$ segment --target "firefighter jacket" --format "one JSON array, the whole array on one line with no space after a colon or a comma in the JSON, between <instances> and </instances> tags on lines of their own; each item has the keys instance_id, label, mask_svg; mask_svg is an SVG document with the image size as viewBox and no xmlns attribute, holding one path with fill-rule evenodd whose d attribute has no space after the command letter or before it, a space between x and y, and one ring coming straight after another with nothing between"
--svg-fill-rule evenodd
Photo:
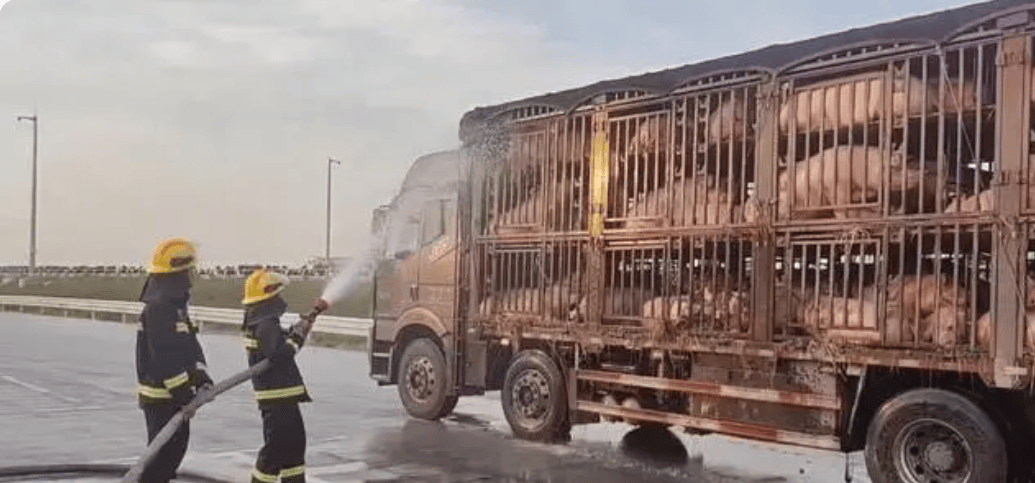
<instances>
[{"instance_id":1,"label":"firefighter jacket","mask_svg":"<svg viewBox=\"0 0 1035 483\"><path fill-rule=\"evenodd\" d=\"M141 298L145 305L139 319L140 325L137 335L136 354L136 364L138 383L137 395L140 405L171 403L182 406L194 397L194 388L203 383L212 382L207 373L206 362L202 349L197 337L197 328L188 317L187 308L189 299L190 281L186 272L166 275L151 275L145 283Z\"/></svg>"},{"instance_id":2,"label":"firefighter jacket","mask_svg":"<svg viewBox=\"0 0 1035 483\"><path fill-rule=\"evenodd\" d=\"M270 360L270 367L264 371L251 377L256 399L261 408L279 405L313 401L308 393L294 358L295 354L300 350L304 341L301 337L290 334L281 327L280 318L287 309L287 305L281 297L277 296L246 308L243 329L244 342L247 352L249 366L253 366L265 359Z\"/></svg>"}]
</instances>

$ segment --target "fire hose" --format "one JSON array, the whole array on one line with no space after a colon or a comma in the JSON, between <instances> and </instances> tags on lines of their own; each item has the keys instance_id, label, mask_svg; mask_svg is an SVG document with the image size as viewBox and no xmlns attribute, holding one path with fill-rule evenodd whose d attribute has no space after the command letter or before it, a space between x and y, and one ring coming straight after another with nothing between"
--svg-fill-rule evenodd
<instances>
[{"instance_id":1,"label":"fire hose","mask_svg":"<svg viewBox=\"0 0 1035 483\"><path fill-rule=\"evenodd\" d=\"M57 479L76 479L84 477L118 477L124 475L131 466L122 464L83 464L71 463L69 464L34 465L4 467L0 468L0 482L11 481L39 481L44 478L48 481L53 481ZM177 480L205 483L233 483L227 480L187 471L178 471Z\"/></svg>"},{"instance_id":2,"label":"fire hose","mask_svg":"<svg viewBox=\"0 0 1035 483\"><path fill-rule=\"evenodd\" d=\"M169 421L148 445L137 461L122 478L121 483L137 483L145 466L157 455L159 451L172 437L185 420L185 414L194 412L203 405L215 399L215 397L265 371L271 364L268 358L216 384L209 390L200 392L195 398L181 408ZM310 312L302 316L300 321L303 325L303 334L308 337L317 316L328 308L328 302L321 298L316 301Z\"/></svg>"}]
</instances>

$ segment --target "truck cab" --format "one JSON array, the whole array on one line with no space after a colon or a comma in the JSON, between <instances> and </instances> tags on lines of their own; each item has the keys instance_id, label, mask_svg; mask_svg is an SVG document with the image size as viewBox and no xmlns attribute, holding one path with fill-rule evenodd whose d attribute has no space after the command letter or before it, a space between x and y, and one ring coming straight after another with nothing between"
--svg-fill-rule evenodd
<instances>
[{"instance_id":1,"label":"truck cab","mask_svg":"<svg viewBox=\"0 0 1035 483\"><path fill-rule=\"evenodd\" d=\"M412 415L432 418L447 414L457 402L455 392L447 382L454 362L445 355L453 353L455 332L453 321L456 313L457 259L457 198L460 175L460 156L458 151L446 151L419 157L411 166L396 197L389 203L374 211L373 231L383 249L377 252L374 286L373 319L369 345L370 376L381 385L399 384L400 399Z\"/></svg>"},{"instance_id":2,"label":"truck cab","mask_svg":"<svg viewBox=\"0 0 1035 483\"><path fill-rule=\"evenodd\" d=\"M473 109L460 120L461 150L425 155L414 163L397 197L377 214L382 247L375 279L375 315L370 341L371 376L381 384L395 384L410 416L434 420L451 412L460 396L498 389L503 412L516 438L544 441L564 440L573 425L612 419L840 452L864 451L867 470L874 482L995 482L1032 481L1035 419L1035 269L1035 147L1029 134L1035 114L1035 5L1018 0L996 0L673 68Z\"/></svg>"}]
</instances>

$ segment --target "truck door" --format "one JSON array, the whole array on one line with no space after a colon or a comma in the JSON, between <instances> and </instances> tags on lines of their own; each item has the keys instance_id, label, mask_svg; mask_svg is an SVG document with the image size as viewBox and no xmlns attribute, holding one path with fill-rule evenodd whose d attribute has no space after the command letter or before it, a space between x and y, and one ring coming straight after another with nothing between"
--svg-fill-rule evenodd
<instances>
[{"instance_id":1,"label":"truck door","mask_svg":"<svg viewBox=\"0 0 1035 483\"><path fill-rule=\"evenodd\" d=\"M378 254L374 282L374 300L373 323L369 340L370 375L374 379L386 384L390 379L391 353L396 324L401 314L418 304L416 296L419 270L420 266L418 251L421 223L419 214L394 213L389 215L398 217L387 224L387 233L383 236L385 248L384 252Z\"/></svg>"},{"instance_id":2,"label":"truck door","mask_svg":"<svg viewBox=\"0 0 1035 483\"><path fill-rule=\"evenodd\" d=\"M417 290L419 303L439 317L446 326L451 328L454 317L457 251L456 208L456 200L449 198L431 200L423 209L421 236L419 279Z\"/></svg>"}]
</instances>

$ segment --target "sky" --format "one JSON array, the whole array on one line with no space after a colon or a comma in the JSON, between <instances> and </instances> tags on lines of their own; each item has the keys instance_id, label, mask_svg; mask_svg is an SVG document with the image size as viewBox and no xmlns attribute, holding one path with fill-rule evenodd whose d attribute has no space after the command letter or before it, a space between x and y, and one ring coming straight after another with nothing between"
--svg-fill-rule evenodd
<instances>
[{"instance_id":1,"label":"sky","mask_svg":"<svg viewBox=\"0 0 1035 483\"><path fill-rule=\"evenodd\" d=\"M39 118L38 264L143 264L158 240L184 236L198 243L202 263L297 263L324 253L328 156L343 161L332 172L332 255L344 256L364 246L374 208L391 200L412 161L421 155L456 147L459 118L469 109L630 75L972 3L947 0L833 2L818 0L729 0L725 1L643 0L21 0L0 1L0 203L0 265L26 264L29 238L32 126L14 118L36 112Z\"/></svg>"}]
</instances>

